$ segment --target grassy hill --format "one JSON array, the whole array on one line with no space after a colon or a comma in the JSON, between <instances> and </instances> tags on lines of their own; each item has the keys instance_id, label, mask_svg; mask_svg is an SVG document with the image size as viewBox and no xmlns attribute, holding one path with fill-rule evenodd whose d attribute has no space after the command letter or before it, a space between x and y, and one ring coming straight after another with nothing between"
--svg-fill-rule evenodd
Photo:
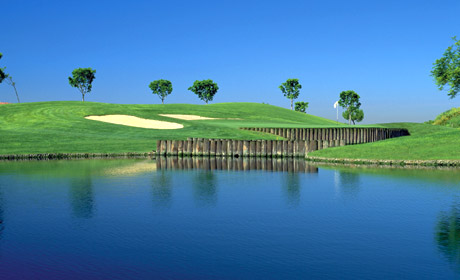
<instances>
[{"instance_id":1,"label":"grassy hill","mask_svg":"<svg viewBox=\"0 0 460 280\"><path fill-rule=\"evenodd\" d=\"M241 127L325 127L337 126L336 122L322 118L270 105L253 103L228 103L204 105L177 104L149 105L108 104L104 103L65 101L67 102L44 102L0 105L0 154L64 153L110 153L133 152L147 152L156 148L156 139L185 139L189 137L223 138L232 139L276 139L276 136L237 129ZM125 114L150 119L174 122L183 124L185 128L174 130L161 130L137 128L88 120L83 117L90 115L106 115L109 114ZM190 114L218 118L237 118L242 120L208 120L186 121L159 116L159 114Z\"/></svg>"},{"instance_id":2,"label":"grassy hill","mask_svg":"<svg viewBox=\"0 0 460 280\"><path fill-rule=\"evenodd\" d=\"M368 159L391 160L460 160L460 129L432 125L430 124L408 123L391 123L387 124L381 124L382 127L397 128L407 128L412 136L395 138L377 142L333 148L313 152L309 154L310 156L334 158Z\"/></svg>"}]
</instances>

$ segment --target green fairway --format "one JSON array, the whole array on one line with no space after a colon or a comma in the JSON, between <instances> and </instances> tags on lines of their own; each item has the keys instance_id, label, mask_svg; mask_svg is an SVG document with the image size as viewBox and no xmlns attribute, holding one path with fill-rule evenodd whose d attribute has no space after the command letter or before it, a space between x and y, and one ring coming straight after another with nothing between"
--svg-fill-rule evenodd
<instances>
[{"instance_id":1,"label":"green fairway","mask_svg":"<svg viewBox=\"0 0 460 280\"><path fill-rule=\"evenodd\" d=\"M381 124L382 127L395 128L407 128L412 136L400 137L377 142L357 145L353 145L326 149L310 153L308 156L334 158L367 159L390 160L460 160L460 130L458 129L427 124L409 123L392 123L388 124Z\"/></svg>"},{"instance_id":2,"label":"green fairway","mask_svg":"<svg viewBox=\"0 0 460 280\"><path fill-rule=\"evenodd\" d=\"M278 139L273 135L237 129L241 127L330 127L337 126L336 122L322 118L270 105L253 103L229 103L205 105L176 104L158 105L133 105L67 101L65 102L44 102L0 105L0 154L68 153L112 153L135 152L148 152L154 150L157 139L175 139L180 140L189 137L219 138L234 139ZM185 128L172 130L162 130L131 127L88 120L83 117L90 115L106 115L117 114L131 115L143 118L173 122L183 124ZM163 117L158 114L190 114L208 117L221 118L236 118L239 120L203 120L189 121Z\"/></svg>"}]
</instances>

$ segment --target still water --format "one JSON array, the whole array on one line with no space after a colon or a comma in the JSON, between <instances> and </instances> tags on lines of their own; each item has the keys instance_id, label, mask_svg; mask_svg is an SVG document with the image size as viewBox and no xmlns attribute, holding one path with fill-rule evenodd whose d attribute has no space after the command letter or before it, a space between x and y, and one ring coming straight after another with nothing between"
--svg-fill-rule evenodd
<instances>
[{"instance_id":1,"label":"still water","mask_svg":"<svg viewBox=\"0 0 460 280\"><path fill-rule=\"evenodd\" d=\"M165 160L127 159L121 160L99 160L0 162L0 279L455 279L460 277L460 169L442 170L380 169L307 165L304 161L182 160Z\"/></svg>"}]
</instances>

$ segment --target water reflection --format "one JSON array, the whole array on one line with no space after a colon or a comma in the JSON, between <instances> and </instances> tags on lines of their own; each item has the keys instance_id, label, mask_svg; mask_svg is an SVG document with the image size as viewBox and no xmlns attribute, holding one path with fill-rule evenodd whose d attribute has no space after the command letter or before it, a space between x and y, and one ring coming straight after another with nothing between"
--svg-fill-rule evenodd
<instances>
[{"instance_id":1,"label":"water reflection","mask_svg":"<svg viewBox=\"0 0 460 280\"><path fill-rule=\"evenodd\" d=\"M359 173L354 173L342 171L341 172L340 170L339 175L340 188L344 195L355 196L359 193L360 187L360 177Z\"/></svg>"},{"instance_id":2,"label":"water reflection","mask_svg":"<svg viewBox=\"0 0 460 280\"><path fill-rule=\"evenodd\" d=\"M153 202L155 206L164 207L170 207L172 202L172 174L164 171L160 171L155 173L152 179L152 188Z\"/></svg>"},{"instance_id":3,"label":"water reflection","mask_svg":"<svg viewBox=\"0 0 460 280\"><path fill-rule=\"evenodd\" d=\"M300 202L301 186L299 174L294 172L290 172L286 174L284 174L283 179L282 186L283 184L283 189L285 192L288 204L292 206L298 206Z\"/></svg>"},{"instance_id":4,"label":"water reflection","mask_svg":"<svg viewBox=\"0 0 460 280\"><path fill-rule=\"evenodd\" d=\"M86 177L76 178L72 179L71 184L70 190L71 202L72 213L75 217L88 219L93 216L94 208L94 197L91 176L84 176Z\"/></svg>"},{"instance_id":5,"label":"water reflection","mask_svg":"<svg viewBox=\"0 0 460 280\"><path fill-rule=\"evenodd\" d=\"M182 158L174 157L160 157L156 159L158 170L164 169L183 170L195 169L212 170L225 170L238 171L259 170L285 172L317 173L318 173L318 167L309 165L305 160L299 159L283 159L261 158L240 158L212 157L186 157Z\"/></svg>"},{"instance_id":6,"label":"water reflection","mask_svg":"<svg viewBox=\"0 0 460 280\"><path fill-rule=\"evenodd\" d=\"M3 192L1 186L0 187L0 240L1 240L3 236L3 232L5 227L4 220L4 203Z\"/></svg>"},{"instance_id":7,"label":"water reflection","mask_svg":"<svg viewBox=\"0 0 460 280\"><path fill-rule=\"evenodd\" d=\"M212 206L216 204L217 200L217 184L216 179L214 173L209 170L204 170L198 172L195 177L193 183L194 194L195 198L199 205L204 206Z\"/></svg>"},{"instance_id":8,"label":"water reflection","mask_svg":"<svg viewBox=\"0 0 460 280\"><path fill-rule=\"evenodd\" d=\"M460 203L455 203L449 211L442 212L439 216L437 225L436 230L436 240L438 245L438 249L445 255L447 259L455 265L460 265Z\"/></svg>"}]
</instances>

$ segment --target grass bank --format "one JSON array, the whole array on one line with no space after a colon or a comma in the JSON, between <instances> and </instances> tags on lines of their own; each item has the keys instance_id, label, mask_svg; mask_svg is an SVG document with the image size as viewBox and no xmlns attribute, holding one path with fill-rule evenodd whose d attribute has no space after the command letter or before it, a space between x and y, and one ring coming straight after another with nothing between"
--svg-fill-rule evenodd
<instances>
[{"instance_id":1,"label":"grass bank","mask_svg":"<svg viewBox=\"0 0 460 280\"><path fill-rule=\"evenodd\" d=\"M379 124L383 127L394 128L407 128L412 136L395 138L377 142L326 149L310 153L309 156L333 159L356 159L379 160L460 160L460 129L433 125L429 124L409 123L391 123L387 124Z\"/></svg>"},{"instance_id":2,"label":"grass bank","mask_svg":"<svg viewBox=\"0 0 460 280\"><path fill-rule=\"evenodd\" d=\"M155 149L156 139L175 139L180 140L189 137L240 139L278 139L273 135L265 134L237 129L241 127L329 127L337 126L336 122L322 118L270 105L254 103L228 103L204 105L177 104L149 105L109 104L103 103L68 101L64 102L43 102L0 105L0 154L87 153L145 153ZM89 115L107 115L118 114L131 115L143 118L173 122L183 124L185 128L174 130L162 130L138 128L100 122L83 118ZM234 118L230 119L187 121L160 116L159 114L189 114L217 118Z\"/></svg>"}]
</instances>

